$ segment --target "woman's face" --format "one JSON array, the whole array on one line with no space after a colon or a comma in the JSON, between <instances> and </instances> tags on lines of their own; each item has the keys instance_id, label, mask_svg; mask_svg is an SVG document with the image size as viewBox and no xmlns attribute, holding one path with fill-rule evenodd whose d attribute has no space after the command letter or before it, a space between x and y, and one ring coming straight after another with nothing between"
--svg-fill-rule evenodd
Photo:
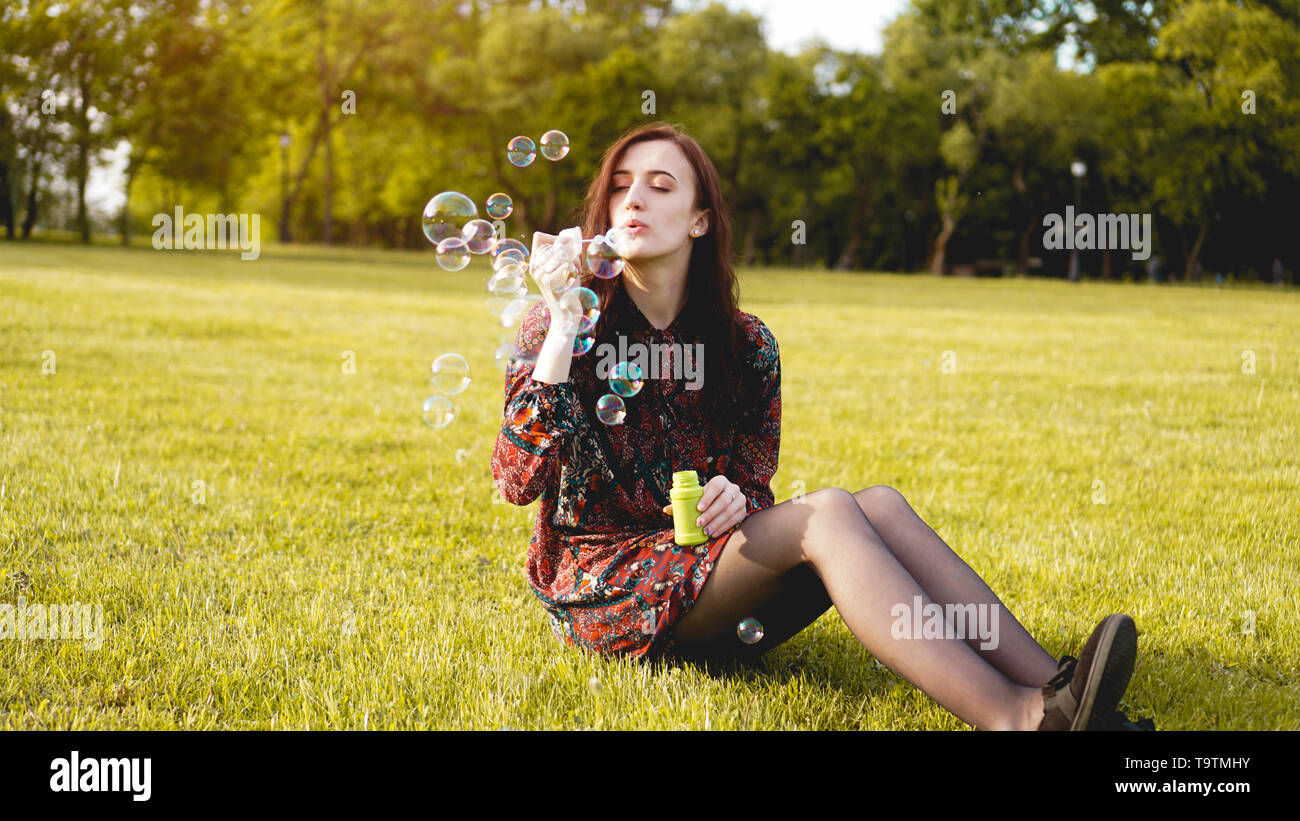
<instances>
[{"instance_id":1,"label":"woman's face","mask_svg":"<svg viewBox=\"0 0 1300 821\"><path fill-rule=\"evenodd\" d=\"M680 148L670 140L649 140L631 145L617 164L612 180L609 210L611 226L623 228L627 241L620 249L624 258L631 260L660 258L684 250L688 257L692 241L705 233L709 226L707 210L697 210L697 181L693 170ZM627 227L639 223L642 227Z\"/></svg>"}]
</instances>

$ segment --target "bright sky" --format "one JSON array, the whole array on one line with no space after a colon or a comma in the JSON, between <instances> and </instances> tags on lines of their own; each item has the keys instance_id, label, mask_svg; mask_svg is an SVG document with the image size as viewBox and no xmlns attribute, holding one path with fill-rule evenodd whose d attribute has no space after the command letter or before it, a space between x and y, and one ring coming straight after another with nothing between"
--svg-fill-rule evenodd
<instances>
[{"instance_id":1,"label":"bright sky","mask_svg":"<svg viewBox=\"0 0 1300 821\"><path fill-rule=\"evenodd\" d=\"M734 11L747 10L765 19L764 32L770 47L789 53L796 52L801 44L812 37L820 37L837 49L877 53L882 49L882 29L907 5L907 0L724 0L726 6ZM705 4L710 0L695 0L681 4L685 9Z\"/></svg>"},{"instance_id":2,"label":"bright sky","mask_svg":"<svg viewBox=\"0 0 1300 821\"><path fill-rule=\"evenodd\" d=\"M882 29L906 6L907 0L723 0L726 6L734 11L748 10L764 19L763 30L770 47L793 54L810 38L820 37L833 48L878 53L883 48ZM87 202L111 212L121 207L125 151L112 156L105 156L102 163L91 170L87 191ZM712 0L678 0L678 8L689 9L708 4Z\"/></svg>"}]
</instances>

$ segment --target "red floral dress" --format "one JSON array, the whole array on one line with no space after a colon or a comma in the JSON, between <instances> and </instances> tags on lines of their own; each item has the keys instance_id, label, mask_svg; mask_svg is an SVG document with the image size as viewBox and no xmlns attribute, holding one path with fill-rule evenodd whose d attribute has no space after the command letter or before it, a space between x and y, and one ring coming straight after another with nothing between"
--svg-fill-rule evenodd
<instances>
[{"instance_id":1,"label":"red floral dress","mask_svg":"<svg viewBox=\"0 0 1300 821\"><path fill-rule=\"evenodd\" d=\"M770 483L777 466L781 415L779 350L774 336L759 318L740 312L748 346L747 365L753 368L760 395L747 397L752 411L744 420L720 425L703 411L702 390L691 390L690 367L671 368L674 357L697 342L676 320L664 330L654 328L621 288L616 297L625 301L627 344L668 344L658 379L646 378L641 392L624 400L628 413L622 425L604 425L595 415L596 401L611 389L595 375L600 347L572 359L569 381L555 385L532 380L533 364L513 359L506 374L504 420L493 450L492 471L499 490L511 504L528 505L541 494L541 504L526 556L528 583L549 615L554 634L571 645L648 661L673 655L672 627L692 606L728 540L730 531L692 548L675 545L672 516L665 513L674 471L696 470L702 484L723 473L745 493L749 513L774 504ZM520 350L538 351L549 327L549 312L540 301L526 315L516 340Z\"/></svg>"}]
</instances>

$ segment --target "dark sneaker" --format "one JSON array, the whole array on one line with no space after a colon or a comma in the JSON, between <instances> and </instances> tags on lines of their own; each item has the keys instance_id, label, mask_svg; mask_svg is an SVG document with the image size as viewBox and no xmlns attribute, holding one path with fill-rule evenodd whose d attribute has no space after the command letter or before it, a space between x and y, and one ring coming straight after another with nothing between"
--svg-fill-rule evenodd
<instances>
[{"instance_id":1,"label":"dark sneaker","mask_svg":"<svg viewBox=\"0 0 1300 821\"><path fill-rule=\"evenodd\" d=\"M1133 620L1125 614L1112 614L1103 619L1089 638L1078 658L1064 655L1058 664L1058 673L1043 687L1044 715L1038 729L1044 731L1077 731L1106 729L1113 721L1115 712L1131 677L1136 659L1137 633Z\"/></svg>"}]
</instances>

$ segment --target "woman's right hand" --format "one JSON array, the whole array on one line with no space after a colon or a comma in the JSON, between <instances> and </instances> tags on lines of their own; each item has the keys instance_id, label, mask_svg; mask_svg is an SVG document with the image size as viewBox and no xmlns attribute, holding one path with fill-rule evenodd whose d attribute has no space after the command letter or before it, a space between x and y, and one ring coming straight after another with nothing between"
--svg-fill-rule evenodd
<instances>
[{"instance_id":1,"label":"woman's right hand","mask_svg":"<svg viewBox=\"0 0 1300 821\"><path fill-rule=\"evenodd\" d=\"M577 227L563 232L560 237L542 232L535 232L528 270L537 285L551 317L551 328L561 330L571 335L576 335L576 327L582 308L574 289L570 288L558 295L555 291L557 284L576 281L578 276L576 262L565 261L561 262L552 258L552 248L562 239L568 242L577 242L576 252L580 261L582 251L581 236Z\"/></svg>"}]
</instances>

